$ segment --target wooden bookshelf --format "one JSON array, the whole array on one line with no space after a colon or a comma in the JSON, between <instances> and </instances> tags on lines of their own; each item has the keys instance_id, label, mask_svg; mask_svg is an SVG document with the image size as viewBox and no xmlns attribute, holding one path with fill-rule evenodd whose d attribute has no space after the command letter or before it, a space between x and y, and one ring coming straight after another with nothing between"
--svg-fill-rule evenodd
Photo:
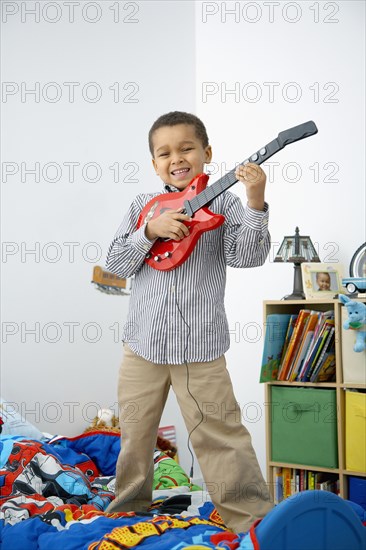
<instances>
[{"instance_id":1,"label":"wooden bookshelf","mask_svg":"<svg viewBox=\"0 0 366 550\"><path fill-rule=\"evenodd\" d=\"M325 382L313 383L307 382L273 381L265 383L266 437L267 479L273 498L275 486L275 468L285 468L323 473L336 474L339 479L339 495L344 498L348 498L348 482L349 476L366 477L366 471L351 471L346 469L345 442L346 438L345 427L345 397L346 391L351 389L366 390L366 383L343 382L342 357L342 320L341 311L344 306L337 300L277 300L277 301L264 301L264 327L268 315L282 313L296 314L302 309L310 309L318 311L334 310L335 334L336 377L334 382ZM337 438L338 468L329 468L312 464L302 464L291 462L279 462L272 459L272 416L273 412L272 391L273 387L281 387L323 389L331 389L336 391ZM358 300L365 302L364 297Z\"/></svg>"}]
</instances>

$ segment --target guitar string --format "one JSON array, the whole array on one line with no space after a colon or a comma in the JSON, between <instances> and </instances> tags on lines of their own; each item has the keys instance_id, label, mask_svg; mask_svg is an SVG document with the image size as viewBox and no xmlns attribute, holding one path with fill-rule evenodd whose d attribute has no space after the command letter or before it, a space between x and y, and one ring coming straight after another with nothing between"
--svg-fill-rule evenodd
<instances>
[{"instance_id":1,"label":"guitar string","mask_svg":"<svg viewBox=\"0 0 366 550\"><path fill-rule=\"evenodd\" d=\"M193 213L194 213L208 203L218 196L233 185L238 181L235 175L235 169L233 169L213 184L205 189L201 192L195 197L189 201Z\"/></svg>"}]
</instances>

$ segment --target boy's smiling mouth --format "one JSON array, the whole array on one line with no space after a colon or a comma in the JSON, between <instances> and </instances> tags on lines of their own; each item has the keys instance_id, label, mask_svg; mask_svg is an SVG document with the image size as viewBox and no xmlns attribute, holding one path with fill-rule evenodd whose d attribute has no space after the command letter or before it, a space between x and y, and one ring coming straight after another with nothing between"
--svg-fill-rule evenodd
<instances>
[{"instance_id":1,"label":"boy's smiling mouth","mask_svg":"<svg viewBox=\"0 0 366 550\"><path fill-rule=\"evenodd\" d=\"M189 168L181 168L179 169L173 170L171 173L171 174L176 176L177 175L185 174L191 169Z\"/></svg>"}]
</instances>

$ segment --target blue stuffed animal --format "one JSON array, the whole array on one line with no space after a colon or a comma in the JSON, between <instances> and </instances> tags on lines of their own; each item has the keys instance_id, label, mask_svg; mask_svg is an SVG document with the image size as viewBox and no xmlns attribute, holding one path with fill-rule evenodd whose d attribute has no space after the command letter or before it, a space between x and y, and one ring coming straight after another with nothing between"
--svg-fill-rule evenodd
<instances>
[{"instance_id":1,"label":"blue stuffed animal","mask_svg":"<svg viewBox=\"0 0 366 550\"><path fill-rule=\"evenodd\" d=\"M361 352L366 349L366 305L362 302L353 301L345 295L339 293L339 300L344 304L347 309L349 319L343 323L344 329L351 329L356 331L356 341L353 349L356 352Z\"/></svg>"}]
</instances>

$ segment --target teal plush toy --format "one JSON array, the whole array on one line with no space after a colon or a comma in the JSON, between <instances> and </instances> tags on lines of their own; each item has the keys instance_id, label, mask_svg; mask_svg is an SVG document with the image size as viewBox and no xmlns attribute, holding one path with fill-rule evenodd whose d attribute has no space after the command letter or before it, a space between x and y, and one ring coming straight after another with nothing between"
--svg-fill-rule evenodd
<instances>
[{"instance_id":1,"label":"teal plush toy","mask_svg":"<svg viewBox=\"0 0 366 550\"><path fill-rule=\"evenodd\" d=\"M366 305L361 302L353 301L345 295L341 294L339 296L339 300L344 304L347 309L348 315L348 320L344 322L343 327L346 329L351 329L356 331L356 341L353 349L356 352L361 352L366 349Z\"/></svg>"}]
</instances>

